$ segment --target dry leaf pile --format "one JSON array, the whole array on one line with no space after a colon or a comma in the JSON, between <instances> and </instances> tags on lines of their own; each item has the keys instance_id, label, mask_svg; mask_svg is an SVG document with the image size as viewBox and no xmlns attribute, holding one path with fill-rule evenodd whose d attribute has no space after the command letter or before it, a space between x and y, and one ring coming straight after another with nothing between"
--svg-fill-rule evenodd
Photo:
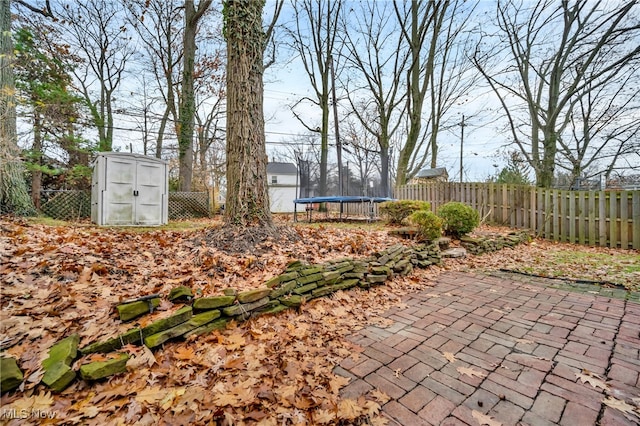
<instances>
[{"instance_id":1,"label":"dry leaf pile","mask_svg":"<svg viewBox=\"0 0 640 426\"><path fill-rule=\"evenodd\" d=\"M295 227L300 239L282 245L268 241L269 252L237 255L209 246L201 236L204 231L147 231L96 228L91 226L67 227L47 226L14 219L0 219L0 275L2 282L2 311L0 319L0 344L5 354L16 358L26 377L19 391L2 396L2 408L12 413L30 413L27 419L40 424L36 415L55 413L55 422L77 424L201 424L209 422L259 422L263 424L330 424L385 423L378 410L385 400L380 392L355 400L341 399L338 392L350 381L331 372L342 358L357 355L357 350L343 337L368 324L385 321L377 316L399 300L404 292L430 284L427 279L435 270L368 291L343 292L276 316L260 317L193 340L173 342L156 351L132 345L123 348L133 356L128 363L129 372L98 383L78 381L60 394L52 394L39 384L43 373L41 365L51 344L76 331L81 337L80 347L118 334L137 324L144 326L180 307L164 300L156 313L122 325L113 307L124 300L152 293L166 294L177 285L189 285L198 296L215 295L230 287L241 290L259 287L268 279L281 273L289 261L301 259L316 264L335 258L367 256L399 242L382 231ZM74 366L104 359L105 355L93 354L79 359ZM16 419L8 422L18 424L26 419Z\"/></svg>"}]
</instances>

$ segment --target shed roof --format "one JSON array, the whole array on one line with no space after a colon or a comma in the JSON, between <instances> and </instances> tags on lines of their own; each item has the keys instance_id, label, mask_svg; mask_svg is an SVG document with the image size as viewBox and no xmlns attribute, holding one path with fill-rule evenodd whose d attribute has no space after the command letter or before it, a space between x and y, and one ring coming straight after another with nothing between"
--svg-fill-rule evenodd
<instances>
[{"instance_id":1,"label":"shed roof","mask_svg":"<svg viewBox=\"0 0 640 426\"><path fill-rule=\"evenodd\" d=\"M286 175L297 175L297 170L296 165L292 163L276 162L271 162L267 164L267 174Z\"/></svg>"},{"instance_id":2,"label":"shed roof","mask_svg":"<svg viewBox=\"0 0 640 426\"><path fill-rule=\"evenodd\" d=\"M443 167L438 167L440 168L426 168L421 170L417 173L416 178L431 178L444 176L448 176L447 170Z\"/></svg>"}]
</instances>

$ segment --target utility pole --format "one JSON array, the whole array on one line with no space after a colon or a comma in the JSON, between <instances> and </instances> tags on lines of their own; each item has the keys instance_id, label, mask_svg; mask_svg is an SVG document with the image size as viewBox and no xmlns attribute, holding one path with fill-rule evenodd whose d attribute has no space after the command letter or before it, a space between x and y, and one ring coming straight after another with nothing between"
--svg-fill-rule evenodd
<instances>
[{"instance_id":1,"label":"utility pole","mask_svg":"<svg viewBox=\"0 0 640 426\"><path fill-rule=\"evenodd\" d=\"M331 66L332 92L333 102L334 122L337 154L338 168L338 185L339 195L342 196L343 194L342 157L342 149L339 131L338 114L336 92L336 85L333 56L330 56Z\"/></svg>"},{"instance_id":2,"label":"utility pole","mask_svg":"<svg viewBox=\"0 0 640 426\"><path fill-rule=\"evenodd\" d=\"M463 153L464 137L465 117L463 113L462 117L461 126L461 134L460 155L460 176L459 180L461 184L463 181Z\"/></svg>"}]
</instances>

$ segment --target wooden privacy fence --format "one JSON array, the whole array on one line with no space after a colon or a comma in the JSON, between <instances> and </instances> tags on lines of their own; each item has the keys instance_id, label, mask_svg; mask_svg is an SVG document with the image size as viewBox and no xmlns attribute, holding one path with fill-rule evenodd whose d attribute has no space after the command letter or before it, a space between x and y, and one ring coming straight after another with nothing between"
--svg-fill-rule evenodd
<instances>
[{"instance_id":1,"label":"wooden privacy fence","mask_svg":"<svg viewBox=\"0 0 640 426\"><path fill-rule=\"evenodd\" d=\"M458 201L468 204L480 212L481 217L488 223L532 230L537 235L544 238L557 241L627 249L640 249L640 190L628 191L621 190L609 191L572 191L540 188L527 186L484 183L468 183L436 182L427 184L407 185L396 188L396 198L429 201L434 212L442 205L450 201Z\"/></svg>"}]
</instances>

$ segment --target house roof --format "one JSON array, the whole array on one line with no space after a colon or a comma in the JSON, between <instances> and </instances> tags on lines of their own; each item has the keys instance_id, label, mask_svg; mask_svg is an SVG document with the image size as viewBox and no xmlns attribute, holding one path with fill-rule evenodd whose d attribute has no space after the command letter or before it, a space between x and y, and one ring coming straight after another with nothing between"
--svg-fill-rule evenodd
<instances>
[{"instance_id":1,"label":"house roof","mask_svg":"<svg viewBox=\"0 0 640 426\"><path fill-rule=\"evenodd\" d=\"M297 175L297 170L296 166L292 163L276 162L271 162L267 164L267 174L286 175Z\"/></svg>"},{"instance_id":2,"label":"house roof","mask_svg":"<svg viewBox=\"0 0 640 426\"><path fill-rule=\"evenodd\" d=\"M431 178L443 176L448 176L447 170L443 167L438 167L440 168L426 168L419 171L415 177L418 178Z\"/></svg>"}]
</instances>

